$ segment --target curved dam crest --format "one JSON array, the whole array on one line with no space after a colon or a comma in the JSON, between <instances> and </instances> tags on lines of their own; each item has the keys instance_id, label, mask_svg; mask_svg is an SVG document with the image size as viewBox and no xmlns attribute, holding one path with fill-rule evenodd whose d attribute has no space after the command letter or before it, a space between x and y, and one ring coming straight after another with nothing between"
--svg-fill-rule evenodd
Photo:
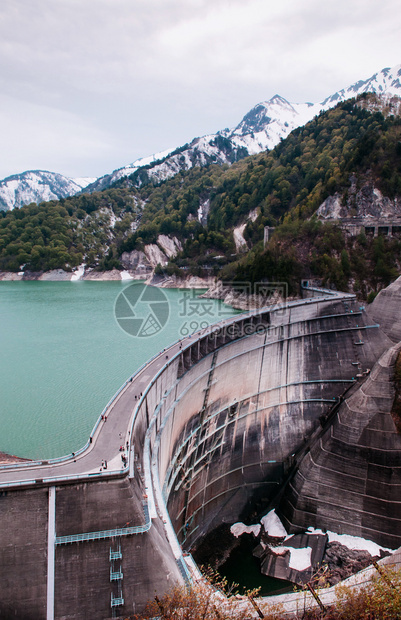
<instances>
[{"instance_id":1,"label":"curved dam crest","mask_svg":"<svg viewBox=\"0 0 401 620\"><path fill-rule=\"evenodd\" d=\"M374 490L372 484L358 504L353 496L346 496L347 508L337 507L334 518L330 511L330 497L338 497L338 489L328 474L331 470L341 476L340 462L347 456L350 478L364 457L365 422L361 422L361 452L355 464L351 461L356 439L350 430L338 435L333 463L318 460L335 428L344 428L344 402L350 409L360 385L374 385L375 363L393 344L351 294L330 295L308 289L305 294L317 297L233 318L174 345L150 362L125 384L105 413L83 451L63 461L42 462L0 468L0 542L3 552L0 573L4 587L0 596L0 617L39 618L109 618L139 612L150 598L191 577L184 554L222 522L230 523L261 513L276 502L290 532L307 526L325 527L339 516L344 534L365 535L368 529L379 543L393 547L401 544L397 460L385 462L385 452L379 441L374 447L375 481L384 476L390 492L381 504L367 499ZM400 436L392 432L386 417L391 390L381 412L390 433L392 458L401 451ZM361 412L371 422L365 401L359 397ZM387 384L391 379L392 355L387 367ZM377 438L374 429L380 430L376 420L368 439ZM369 388L365 398L380 398ZM108 467L99 471L99 463L106 458ZM303 485L310 472L311 480L306 492ZM125 463L118 448L123 442ZM315 486L315 501L309 497ZM387 510L389 519L380 518Z\"/></svg>"}]
</instances>

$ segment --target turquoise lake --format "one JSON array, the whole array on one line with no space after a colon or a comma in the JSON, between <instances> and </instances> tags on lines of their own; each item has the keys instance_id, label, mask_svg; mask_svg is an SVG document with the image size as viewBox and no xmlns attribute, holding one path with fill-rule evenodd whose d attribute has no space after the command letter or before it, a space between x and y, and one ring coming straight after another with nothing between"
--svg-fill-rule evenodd
<instances>
[{"instance_id":1,"label":"turquoise lake","mask_svg":"<svg viewBox=\"0 0 401 620\"><path fill-rule=\"evenodd\" d=\"M145 289L144 283L110 282L0 282L0 451L28 458L51 458L76 451L85 444L94 425L103 408L125 380L158 351L191 332L237 313L217 300L200 300L197 296L202 292L174 289L162 289L168 303L168 318L165 326L152 336L136 337L128 334L119 325L115 317L115 302L120 293L133 286Z\"/></svg>"}]
</instances>

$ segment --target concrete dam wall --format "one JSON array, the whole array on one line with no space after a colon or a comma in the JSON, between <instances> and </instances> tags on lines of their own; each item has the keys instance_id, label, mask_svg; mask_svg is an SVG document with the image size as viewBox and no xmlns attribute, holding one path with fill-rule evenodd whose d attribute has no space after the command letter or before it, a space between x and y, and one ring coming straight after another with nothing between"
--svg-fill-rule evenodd
<instances>
[{"instance_id":1,"label":"concrete dam wall","mask_svg":"<svg viewBox=\"0 0 401 620\"><path fill-rule=\"evenodd\" d=\"M382 346L377 329L367 330L362 313L341 301L291 308L279 314L271 313L268 329L232 343L224 345L189 368L175 386L169 389L160 406L159 430L154 429L154 442L157 449L158 475L173 527L180 541L188 549L201 537L221 522L233 522L265 507L277 492L295 453L304 443L336 400L355 381L358 365L362 369L370 368Z\"/></svg>"},{"instance_id":2,"label":"concrete dam wall","mask_svg":"<svg viewBox=\"0 0 401 620\"><path fill-rule=\"evenodd\" d=\"M151 597L190 577L182 550L189 550L221 522L231 523L261 513L275 499L283 484L287 484L281 502L289 526L295 529L308 521L304 506L293 510L292 495L304 496L293 480L310 449L309 441L333 422L342 396L359 382L364 382L376 361L392 344L351 295L293 302L283 307L238 317L172 346L133 377L111 405L84 451L61 463L38 463L16 468L0 468L0 547L2 551L0 617L26 619L107 618L125 616L139 611ZM379 509L374 533L380 543L389 534L393 543L401 544L400 528L390 531L381 521ZM118 449L121 421L125 419L128 463L122 466ZM112 442L117 444L106 471L98 472L99 457ZM324 527L325 511L321 511L319 525ZM359 533L365 532L361 520Z\"/></svg>"},{"instance_id":3,"label":"concrete dam wall","mask_svg":"<svg viewBox=\"0 0 401 620\"><path fill-rule=\"evenodd\" d=\"M295 531L300 527L321 527L373 540L384 547L397 548L401 542L401 436L397 431L390 412L395 398L393 383L389 379L393 376L395 361L401 349L401 342L383 354L364 383L355 387L340 406L333 422L323 433L300 462L299 466L287 489L280 507L283 520L288 530Z\"/></svg>"}]
</instances>

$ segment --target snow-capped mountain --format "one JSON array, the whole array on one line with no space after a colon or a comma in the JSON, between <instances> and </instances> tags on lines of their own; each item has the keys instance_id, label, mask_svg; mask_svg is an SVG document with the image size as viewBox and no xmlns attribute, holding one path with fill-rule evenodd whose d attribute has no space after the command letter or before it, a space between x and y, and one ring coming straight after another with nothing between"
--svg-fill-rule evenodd
<instances>
[{"instance_id":1,"label":"snow-capped mountain","mask_svg":"<svg viewBox=\"0 0 401 620\"><path fill-rule=\"evenodd\" d=\"M0 209L8 209L28 203L60 198L75 194L84 188L85 192L99 191L107 188L120 179L133 175L134 183L139 186L151 179L158 181L166 180L181 171L187 170L195 166L202 166L214 163L218 164L231 163L249 155L273 148L294 129L307 123L322 111L327 110L340 102L366 92L374 92L382 97L384 105L392 106L396 113L397 106L391 100L392 96L401 98L401 64L391 69L387 67L366 80L358 82L333 94L320 103L291 103L279 95L258 104L247 113L236 127L198 138L179 148L162 152L136 161L97 179L71 179L55 173L38 171L32 171L9 177L0 182Z\"/></svg>"},{"instance_id":2,"label":"snow-capped mountain","mask_svg":"<svg viewBox=\"0 0 401 620\"><path fill-rule=\"evenodd\" d=\"M169 149L167 150L144 158L140 158L132 163L122 168L116 170L109 174L103 176L97 179L93 179L90 184L87 184L87 191L100 191L108 187L121 178L126 177L132 174L137 170L154 164L159 161L166 159L173 149Z\"/></svg>"},{"instance_id":3,"label":"snow-capped mountain","mask_svg":"<svg viewBox=\"0 0 401 620\"><path fill-rule=\"evenodd\" d=\"M401 97L401 64L392 69L386 68L364 81L359 81L352 85L335 93L320 103L290 103L282 97L276 95L268 101L260 103L247 113L239 125L233 130L225 134L237 145L242 145L248 149L249 154L254 154L264 150L273 148L294 129L307 123L322 111L325 111L341 102L367 92L373 92L383 97L384 102L394 96Z\"/></svg>"},{"instance_id":4,"label":"snow-capped mountain","mask_svg":"<svg viewBox=\"0 0 401 620\"><path fill-rule=\"evenodd\" d=\"M194 166L203 166L213 163L217 164L232 163L248 155L248 149L240 144L236 144L224 135L224 131L218 133L196 138L190 143L176 149L168 151L167 155L160 153L148 158L139 160L108 175L101 177L86 188L85 192L99 191L108 187L114 182L124 177L134 175L135 184L139 186L151 179L159 182L172 177L181 171L188 170ZM150 162L144 165L144 161Z\"/></svg>"},{"instance_id":5,"label":"snow-capped mountain","mask_svg":"<svg viewBox=\"0 0 401 620\"><path fill-rule=\"evenodd\" d=\"M114 171L111 175L99 178L94 184L87 187L85 191L93 191L105 188L117 179L134 174L135 184L139 186L149 178L160 181L170 178L182 170L187 170L194 166L201 166L213 163L231 163L248 155L256 154L267 149L272 149L294 129L307 123L322 111L326 111L340 102L366 92L374 92L384 98L384 102L394 96L401 98L401 64L391 69L386 68L364 81L359 81L352 85L335 93L320 103L291 103L277 94L269 100L258 104L247 113L239 124L233 129L226 129L217 133L194 139L191 143L170 152L163 158L161 153L146 160L146 165L139 160L130 166Z\"/></svg>"},{"instance_id":6,"label":"snow-capped mountain","mask_svg":"<svg viewBox=\"0 0 401 620\"><path fill-rule=\"evenodd\" d=\"M0 210L7 210L34 202L39 203L43 201L56 200L73 195L79 192L89 184L93 182L94 178L88 178L84 177L75 179L68 178L60 174L46 171L37 170L33 171L27 171L20 174L10 176L0 181Z\"/></svg>"}]
</instances>

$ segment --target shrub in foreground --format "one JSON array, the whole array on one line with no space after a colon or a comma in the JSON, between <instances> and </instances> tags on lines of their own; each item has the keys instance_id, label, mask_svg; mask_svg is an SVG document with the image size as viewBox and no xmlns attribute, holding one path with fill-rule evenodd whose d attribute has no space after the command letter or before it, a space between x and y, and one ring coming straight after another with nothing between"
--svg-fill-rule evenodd
<instances>
[{"instance_id":1,"label":"shrub in foreground","mask_svg":"<svg viewBox=\"0 0 401 620\"><path fill-rule=\"evenodd\" d=\"M289 616L285 615L281 606L272 606L266 600L256 599L257 591L248 591L242 596L235 595L227 586L226 582L220 581L213 585L207 579L190 587L174 587L167 594L160 598L156 596L154 600L149 602L145 612L141 615L132 616L130 620L143 620L153 618L160 620L247 620L262 617L266 620L288 620ZM339 584L336 588L336 599L333 605L323 611L318 608L311 610L301 609L295 620L401 620L401 571L383 567L379 574L370 583L358 589Z\"/></svg>"}]
</instances>

